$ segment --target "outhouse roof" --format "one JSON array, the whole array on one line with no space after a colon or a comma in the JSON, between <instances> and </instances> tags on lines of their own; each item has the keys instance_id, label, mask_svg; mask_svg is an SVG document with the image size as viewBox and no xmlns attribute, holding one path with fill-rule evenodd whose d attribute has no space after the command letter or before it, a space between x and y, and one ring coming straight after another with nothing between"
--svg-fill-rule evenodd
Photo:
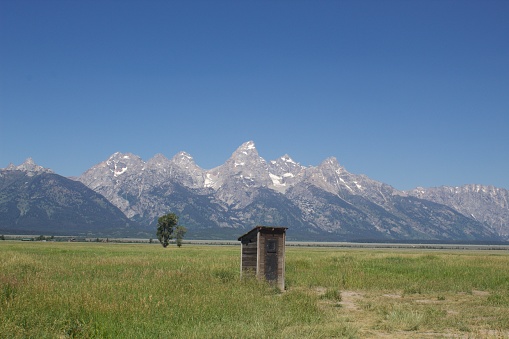
<instances>
[{"instance_id":1,"label":"outhouse roof","mask_svg":"<svg viewBox=\"0 0 509 339\"><path fill-rule=\"evenodd\" d=\"M249 238L253 236L258 233L273 234L281 234L285 233L288 228L288 227L265 226L264 226L256 226L251 230L238 238L239 241L242 241L242 239Z\"/></svg>"}]
</instances>

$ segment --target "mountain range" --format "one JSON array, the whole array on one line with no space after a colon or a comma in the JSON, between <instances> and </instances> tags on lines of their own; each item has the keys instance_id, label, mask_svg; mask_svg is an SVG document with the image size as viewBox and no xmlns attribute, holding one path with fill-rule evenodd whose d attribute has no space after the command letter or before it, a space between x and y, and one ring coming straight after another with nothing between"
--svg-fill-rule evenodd
<instances>
[{"instance_id":1,"label":"mountain range","mask_svg":"<svg viewBox=\"0 0 509 339\"><path fill-rule=\"evenodd\" d=\"M433 241L488 241L509 239L509 190L490 186L468 185L460 187L419 188L408 191L400 191L387 184L370 179L366 176L349 173L333 156L317 166L302 166L287 155L268 162L259 155L254 142L248 141L240 146L224 164L209 170L200 168L189 154L181 152L169 159L159 153L146 162L132 153L115 153L106 160L94 166L75 179L76 184L83 184L79 189L86 189L105 198L112 207L111 211L121 211L118 221L122 226L111 224L103 223L103 234L116 228L126 234L153 234L158 216L174 211L180 218L180 223L188 228L188 238L232 239L257 225L275 225L289 227L287 239L322 241L410 241L414 240ZM16 228L12 221L4 221L5 211L21 220L20 204L10 202L10 209L3 207L12 200L13 192L24 192L21 186L6 186L10 172L17 172L17 176L36 177L51 174L44 170L28 172L23 167L31 167L26 164L18 166L11 165L0 173L0 230ZM66 186L73 180L64 177ZM84 223L82 230L91 228ZM7 195L5 187L11 187ZM94 213L104 213L94 209ZM99 231L92 228L91 233Z\"/></svg>"}]
</instances>

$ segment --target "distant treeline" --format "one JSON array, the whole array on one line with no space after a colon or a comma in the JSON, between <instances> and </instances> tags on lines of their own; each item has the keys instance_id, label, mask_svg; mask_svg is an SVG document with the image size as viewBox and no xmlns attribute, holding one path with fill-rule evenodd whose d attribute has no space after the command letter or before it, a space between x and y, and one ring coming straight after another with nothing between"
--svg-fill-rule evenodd
<instances>
[{"instance_id":1,"label":"distant treeline","mask_svg":"<svg viewBox=\"0 0 509 339\"><path fill-rule=\"evenodd\" d=\"M342 242L313 241L308 242L304 241L287 241L286 246L303 247L333 247L356 248L400 248L433 249L452 249L475 250L509 250L509 242L505 241L449 241L427 240L400 240L388 241L370 240L363 239L354 241ZM124 238L102 237L68 236L21 235L0 235L0 240L39 241L72 242L133 243L160 243L154 238ZM206 245L222 245L233 246L241 244L236 240L215 240L184 240L183 244ZM171 243L176 242L173 239Z\"/></svg>"}]
</instances>

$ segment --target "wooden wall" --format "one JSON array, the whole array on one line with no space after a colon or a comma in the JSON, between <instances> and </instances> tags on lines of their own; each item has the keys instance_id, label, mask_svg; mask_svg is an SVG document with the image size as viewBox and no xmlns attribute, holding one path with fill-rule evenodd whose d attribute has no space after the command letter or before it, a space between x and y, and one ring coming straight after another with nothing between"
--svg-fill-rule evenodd
<instances>
[{"instance_id":1,"label":"wooden wall","mask_svg":"<svg viewBox=\"0 0 509 339\"><path fill-rule=\"evenodd\" d=\"M285 252L286 228L257 227L240 238L242 242L241 249L241 275L254 275L259 279L265 279L273 283L283 291L285 287Z\"/></svg>"},{"instance_id":2,"label":"wooden wall","mask_svg":"<svg viewBox=\"0 0 509 339\"><path fill-rule=\"evenodd\" d=\"M249 274L256 275L257 265L257 245L256 241L246 244L242 244L241 263L241 270L242 274Z\"/></svg>"}]
</instances>

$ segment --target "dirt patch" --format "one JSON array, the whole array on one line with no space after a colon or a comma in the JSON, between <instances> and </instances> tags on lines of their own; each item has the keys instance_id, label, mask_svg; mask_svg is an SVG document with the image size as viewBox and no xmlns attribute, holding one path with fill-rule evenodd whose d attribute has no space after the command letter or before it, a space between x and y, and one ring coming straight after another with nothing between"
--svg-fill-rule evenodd
<instances>
[{"instance_id":1,"label":"dirt patch","mask_svg":"<svg viewBox=\"0 0 509 339\"><path fill-rule=\"evenodd\" d=\"M419 299L415 300L416 303L427 304L433 304L440 303L440 301L435 299Z\"/></svg>"},{"instance_id":2,"label":"dirt patch","mask_svg":"<svg viewBox=\"0 0 509 339\"><path fill-rule=\"evenodd\" d=\"M316 287L314 290L317 295L320 296L325 294L327 290L327 288L323 287Z\"/></svg>"},{"instance_id":3,"label":"dirt patch","mask_svg":"<svg viewBox=\"0 0 509 339\"><path fill-rule=\"evenodd\" d=\"M364 297L361 293L353 291L342 291L341 294L341 301L340 303L343 308L351 310L358 310L359 308L357 305L358 301Z\"/></svg>"},{"instance_id":4,"label":"dirt patch","mask_svg":"<svg viewBox=\"0 0 509 339\"><path fill-rule=\"evenodd\" d=\"M484 296L488 296L490 293L486 291L474 290L472 290L472 294L475 295Z\"/></svg>"}]
</instances>

